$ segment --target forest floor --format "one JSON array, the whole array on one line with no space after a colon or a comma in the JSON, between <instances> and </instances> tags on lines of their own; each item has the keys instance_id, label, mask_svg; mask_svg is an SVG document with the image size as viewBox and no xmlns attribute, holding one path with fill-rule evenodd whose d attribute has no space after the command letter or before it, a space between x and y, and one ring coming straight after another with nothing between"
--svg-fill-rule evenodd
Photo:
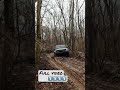
<instances>
[{"instance_id":1,"label":"forest floor","mask_svg":"<svg viewBox=\"0 0 120 90\"><path fill-rule=\"evenodd\" d=\"M64 70L66 76L67 74L68 78L68 82L51 83L40 83L36 82L36 90L85 90L85 60L84 56L72 57L54 57L52 53L49 53L45 54L41 56L41 60L45 60L43 61L46 67L46 69L47 69L51 70L49 69L55 70L53 69L57 70L55 69L60 70Z\"/></svg>"}]
</instances>

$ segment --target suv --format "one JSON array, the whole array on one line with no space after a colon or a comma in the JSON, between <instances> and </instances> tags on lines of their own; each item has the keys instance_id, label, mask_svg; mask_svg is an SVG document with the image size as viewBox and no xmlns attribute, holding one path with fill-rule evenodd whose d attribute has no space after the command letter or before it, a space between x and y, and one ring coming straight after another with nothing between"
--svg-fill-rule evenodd
<instances>
[{"instance_id":1,"label":"suv","mask_svg":"<svg viewBox=\"0 0 120 90\"><path fill-rule=\"evenodd\" d=\"M68 58L69 54L69 49L64 45L56 45L54 49L54 56L58 56L62 55L63 56L67 56Z\"/></svg>"}]
</instances>

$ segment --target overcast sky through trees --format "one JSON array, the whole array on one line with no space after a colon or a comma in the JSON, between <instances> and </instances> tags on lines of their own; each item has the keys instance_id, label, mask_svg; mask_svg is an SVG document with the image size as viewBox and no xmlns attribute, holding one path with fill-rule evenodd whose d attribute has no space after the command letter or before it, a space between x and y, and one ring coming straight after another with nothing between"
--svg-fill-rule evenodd
<instances>
[{"instance_id":1,"label":"overcast sky through trees","mask_svg":"<svg viewBox=\"0 0 120 90\"><path fill-rule=\"evenodd\" d=\"M42 15L41 16L43 19L42 25L45 26L51 27L52 24L53 26L53 21L54 23L53 18L51 14L53 14L54 18L55 16L57 20L58 18L58 21L61 16L61 13L59 8L56 2L59 1L60 1L61 5L63 3L64 10L63 10L65 15L66 21L69 22L68 18L69 20L69 4L70 0L43 0L42 5L42 12L41 10ZM81 7L80 12L80 16L83 20L85 17L85 4L84 0L78 0L78 1L79 9ZM75 4L76 6L76 2L77 0L75 0ZM76 18L75 14L74 17ZM84 22L82 23L85 23L85 19ZM76 15L76 10L75 13ZM62 24L61 27L63 26Z\"/></svg>"}]
</instances>

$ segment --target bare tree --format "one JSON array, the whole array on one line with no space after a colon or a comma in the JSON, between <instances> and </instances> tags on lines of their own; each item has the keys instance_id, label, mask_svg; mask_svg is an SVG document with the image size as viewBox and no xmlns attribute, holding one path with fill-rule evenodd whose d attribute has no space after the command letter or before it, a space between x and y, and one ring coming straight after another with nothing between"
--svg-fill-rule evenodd
<instances>
[{"instance_id":1,"label":"bare tree","mask_svg":"<svg viewBox=\"0 0 120 90\"><path fill-rule=\"evenodd\" d=\"M42 0L37 0L37 39L38 37L41 41L41 10L42 4Z\"/></svg>"}]
</instances>

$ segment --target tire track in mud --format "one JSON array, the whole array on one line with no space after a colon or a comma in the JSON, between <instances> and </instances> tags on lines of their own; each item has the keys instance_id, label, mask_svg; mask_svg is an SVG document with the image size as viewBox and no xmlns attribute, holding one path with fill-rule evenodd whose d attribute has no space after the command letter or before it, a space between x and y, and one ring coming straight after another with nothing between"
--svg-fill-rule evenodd
<instances>
[{"instance_id":1,"label":"tire track in mud","mask_svg":"<svg viewBox=\"0 0 120 90\"><path fill-rule=\"evenodd\" d=\"M74 71L72 72L74 72L78 75L79 75L82 82L85 82L85 75L84 77L85 69L84 71L85 63L75 60L58 60L61 62L67 67L72 70ZM65 58L61 57L63 58L61 59L67 59ZM69 58L68 57L68 59L69 59ZM69 63L69 64L68 65L68 63ZM84 85L85 85L85 84L84 83ZM84 66L83 66L83 65L84 65Z\"/></svg>"},{"instance_id":2,"label":"tire track in mud","mask_svg":"<svg viewBox=\"0 0 120 90\"><path fill-rule=\"evenodd\" d=\"M80 83L84 85L83 81L84 83L85 81L83 78L83 74L78 70L79 69L70 64L69 66L66 62L64 65L64 62L62 62L59 60L55 58L56 61L59 65L60 63L62 67L63 66L69 70L71 72L72 72L73 75L79 78L76 78L80 80L78 81L82 82Z\"/></svg>"},{"instance_id":3,"label":"tire track in mud","mask_svg":"<svg viewBox=\"0 0 120 90\"><path fill-rule=\"evenodd\" d=\"M82 77L84 76L82 75L81 74L78 70L74 69L74 70L68 66L64 64L64 63L59 60L55 58L54 59L50 57L52 56L48 55L46 56L50 59L48 60L51 65L56 67L57 69L64 70L65 74L69 77L67 78L72 81L78 89L76 90L85 90L85 86L84 82L85 82Z\"/></svg>"}]
</instances>

